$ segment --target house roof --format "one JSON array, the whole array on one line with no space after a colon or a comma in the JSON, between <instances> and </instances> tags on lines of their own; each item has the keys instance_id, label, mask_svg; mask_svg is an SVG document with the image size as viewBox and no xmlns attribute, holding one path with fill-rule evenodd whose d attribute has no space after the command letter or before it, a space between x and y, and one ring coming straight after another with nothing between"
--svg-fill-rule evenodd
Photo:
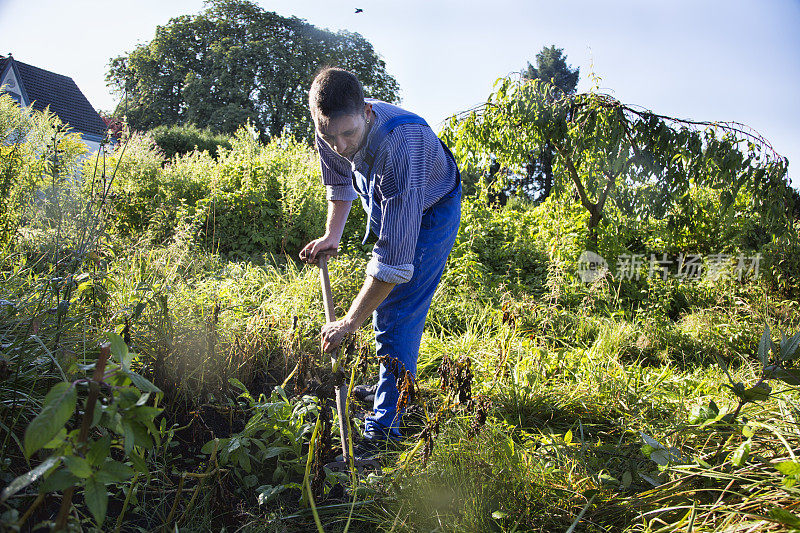
<instances>
[{"instance_id":1,"label":"house roof","mask_svg":"<svg viewBox=\"0 0 800 533\"><path fill-rule=\"evenodd\" d=\"M1 80L8 68L14 68L18 83L23 90L27 101L31 103L34 109L42 111L47 107L60 118L62 122L67 123L74 129L84 134L102 137L105 131L105 123L80 90L72 78L30 65L17 60L10 56L6 58L0 58L0 78Z\"/></svg>"}]
</instances>

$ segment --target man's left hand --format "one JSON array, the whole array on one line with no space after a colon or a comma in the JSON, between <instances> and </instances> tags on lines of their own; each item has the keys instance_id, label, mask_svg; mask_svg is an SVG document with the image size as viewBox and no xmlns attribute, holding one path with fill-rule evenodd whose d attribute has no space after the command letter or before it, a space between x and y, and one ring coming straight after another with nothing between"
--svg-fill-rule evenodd
<instances>
[{"instance_id":1,"label":"man's left hand","mask_svg":"<svg viewBox=\"0 0 800 533\"><path fill-rule=\"evenodd\" d=\"M349 334L353 334L354 330L349 321L345 319L327 323L323 325L321 331L323 352L332 353L339 347Z\"/></svg>"}]
</instances>

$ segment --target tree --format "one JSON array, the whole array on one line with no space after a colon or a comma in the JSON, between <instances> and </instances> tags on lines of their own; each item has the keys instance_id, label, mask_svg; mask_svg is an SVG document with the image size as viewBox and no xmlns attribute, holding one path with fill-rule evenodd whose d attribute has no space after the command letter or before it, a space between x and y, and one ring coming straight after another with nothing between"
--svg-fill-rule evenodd
<instances>
[{"instance_id":1,"label":"tree","mask_svg":"<svg viewBox=\"0 0 800 533\"><path fill-rule=\"evenodd\" d=\"M522 78L530 80L537 79L555 86L560 91L552 91L553 98L559 98L575 94L580 72L579 68L572 69L566 62L566 57L563 53L563 49L552 45L542 49L536 56L536 68L529 62L526 69L521 72ZM546 143L536 150L532 150L529 160L525 166L525 180L521 188L526 195L533 198L534 194L538 192L537 201L542 201L551 193L553 181L553 167L554 149L551 144Z\"/></svg>"},{"instance_id":2,"label":"tree","mask_svg":"<svg viewBox=\"0 0 800 533\"><path fill-rule=\"evenodd\" d=\"M723 227L735 218L734 204L743 194L749 203L748 210L759 213L764 226L780 229L786 220L786 200L792 192L786 178L788 162L777 155L765 139L745 126L735 123L686 121L625 105L608 95L594 93L563 95L562 90L541 80L508 77L499 80L486 105L463 116L453 118L442 135L466 168L486 167L493 155L502 166L518 170L529 162L531 146L552 146L554 150L554 193L572 194L588 212L587 248L597 251L597 227L607 212L607 202L611 201L632 219L675 217L685 214L693 187L705 187L717 192L719 207L716 227Z\"/></svg>"},{"instance_id":3,"label":"tree","mask_svg":"<svg viewBox=\"0 0 800 533\"><path fill-rule=\"evenodd\" d=\"M539 79L551 83L560 90L563 95L573 95L575 94L580 72L579 68L572 69L566 62L566 57L563 53L563 48L557 48L554 44L549 47L544 47L536 56L537 67L535 67L529 62L526 69L521 72L523 79Z\"/></svg>"},{"instance_id":4,"label":"tree","mask_svg":"<svg viewBox=\"0 0 800 533\"><path fill-rule=\"evenodd\" d=\"M130 53L111 60L106 82L122 97L115 114L126 114L132 129L145 130L161 125L190 124L222 133L231 133L250 120L267 137L287 132L297 138L312 139L313 129L307 107L308 88L315 74L322 66L339 66L355 73L363 83L366 94L391 102L397 102L398 85L368 41L358 34L342 31L336 33L320 29L296 17L286 18L263 9L249 0L209 0L201 14L180 16L157 28L153 41L138 46Z\"/></svg>"}]
</instances>

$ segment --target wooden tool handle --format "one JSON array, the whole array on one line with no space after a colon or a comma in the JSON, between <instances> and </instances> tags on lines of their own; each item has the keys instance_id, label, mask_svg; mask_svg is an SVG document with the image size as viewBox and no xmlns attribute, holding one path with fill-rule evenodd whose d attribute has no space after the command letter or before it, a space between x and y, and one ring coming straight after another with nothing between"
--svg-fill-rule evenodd
<instances>
[{"instance_id":1,"label":"wooden tool handle","mask_svg":"<svg viewBox=\"0 0 800 533\"><path fill-rule=\"evenodd\" d=\"M323 294L323 301L325 309L326 321L331 322L336 321L335 312L332 294L326 256L320 256L318 260L318 265L320 269L320 277Z\"/></svg>"},{"instance_id":2,"label":"wooden tool handle","mask_svg":"<svg viewBox=\"0 0 800 533\"><path fill-rule=\"evenodd\" d=\"M342 442L343 462L344 468L349 468L351 461L349 454L348 443L348 422L349 416L347 406L347 387L340 385L335 387L335 400L339 423L340 433ZM332 322L336 320L333 300L327 263L327 256L319 256L318 264L323 295L323 300L327 322ZM337 354L335 351L331 356L332 368L333 372L337 372L338 367Z\"/></svg>"}]
</instances>

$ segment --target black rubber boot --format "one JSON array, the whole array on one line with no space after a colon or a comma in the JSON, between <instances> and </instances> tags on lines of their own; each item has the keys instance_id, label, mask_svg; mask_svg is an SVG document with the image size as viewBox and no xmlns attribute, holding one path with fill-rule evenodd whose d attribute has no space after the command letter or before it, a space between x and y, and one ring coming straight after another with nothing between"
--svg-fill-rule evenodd
<instances>
[{"instance_id":1,"label":"black rubber boot","mask_svg":"<svg viewBox=\"0 0 800 533\"><path fill-rule=\"evenodd\" d=\"M353 397L357 400L365 404L367 404L371 407L374 401L377 388L377 384L369 386L365 385L358 385L354 386L353 391Z\"/></svg>"}]
</instances>

